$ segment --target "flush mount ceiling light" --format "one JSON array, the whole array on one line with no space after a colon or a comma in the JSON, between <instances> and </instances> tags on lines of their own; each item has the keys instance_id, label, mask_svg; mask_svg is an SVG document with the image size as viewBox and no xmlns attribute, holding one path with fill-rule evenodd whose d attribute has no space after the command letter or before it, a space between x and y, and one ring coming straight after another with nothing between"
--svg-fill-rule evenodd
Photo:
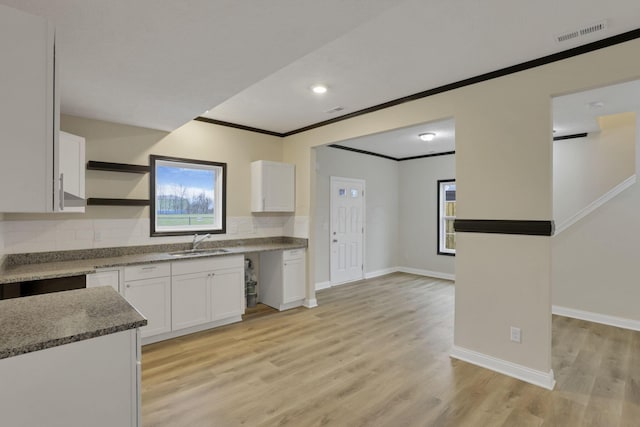
<instances>
[{"instance_id":1,"label":"flush mount ceiling light","mask_svg":"<svg viewBox=\"0 0 640 427\"><path fill-rule=\"evenodd\" d=\"M428 133L422 133L417 136L423 141L427 141L426 142L432 141L435 138L436 134L431 132L426 132Z\"/></svg>"},{"instance_id":2,"label":"flush mount ceiling light","mask_svg":"<svg viewBox=\"0 0 640 427\"><path fill-rule=\"evenodd\" d=\"M326 93L328 89L327 86L319 84L312 86L311 89L315 94L322 94Z\"/></svg>"},{"instance_id":3,"label":"flush mount ceiling light","mask_svg":"<svg viewBox=\"0 0 640 427\"><path fill-rule=\"evenodd\" d=\"M604 102L600 101L594 101L586 104L589 109L601 109L605 107L605 106Z\"/></svg>"}]
</instances>

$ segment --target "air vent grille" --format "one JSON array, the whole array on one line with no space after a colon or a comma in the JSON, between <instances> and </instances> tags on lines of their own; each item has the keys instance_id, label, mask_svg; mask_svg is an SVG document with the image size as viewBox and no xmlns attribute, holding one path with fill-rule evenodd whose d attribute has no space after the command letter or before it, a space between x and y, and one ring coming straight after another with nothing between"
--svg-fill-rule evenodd
<instances>
[{"instance_id":1,"label":"air vent grille","mask_svg":"<svg viewBox=\"0 0 640 427\"><path fill-rule=\"evenodd\" d=\"M325 111L325 113L330 114L332 114L344 110L344 107L340 106L337 106L335 107Z\"/></svg>"},{"instance_id":2,"label":"air vent grille","mask_svg":"<svg viewBox=\"0 0 640 427\"><path fill-rule=\"evenodd\" d=\"M585 26L581 28L564 33L556 36L556 42L561 43L589 36L595 33L607 30L607 22L608 21L604 20L599 22Z\"/></svg>"}]
</instances>

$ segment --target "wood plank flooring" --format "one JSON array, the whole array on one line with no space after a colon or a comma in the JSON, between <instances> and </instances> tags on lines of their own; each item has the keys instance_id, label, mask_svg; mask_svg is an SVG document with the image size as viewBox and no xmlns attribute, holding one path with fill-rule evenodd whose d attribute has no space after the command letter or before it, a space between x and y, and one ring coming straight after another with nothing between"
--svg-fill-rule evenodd
<instances>
[{"instance_id":1,"label":"wood plank flooring","mask_svg":"<svg viewBox=\"0 0 640 427\"><path fill-rule=\"evenodd\" d=\"M553 366L557 381L556 390L550 391L450 358L448 352L452 344L454 287L450 282L399 273L317 292L319 307L312 309L301 308L249 319L244 322L143 347L142 382L143 426L199 427L270 426L563 426L640 426L640 333L562 317L553 318Z\"/></svg>"}]
</instances>

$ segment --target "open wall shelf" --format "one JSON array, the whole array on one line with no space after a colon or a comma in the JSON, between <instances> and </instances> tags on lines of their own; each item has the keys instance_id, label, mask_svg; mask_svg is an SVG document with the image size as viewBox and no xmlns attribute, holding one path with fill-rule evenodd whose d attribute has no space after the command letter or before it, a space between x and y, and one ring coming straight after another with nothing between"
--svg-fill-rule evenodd
<instances>
[{"instance_id":1,"label":"open wall shelf","mask_svg":"<svg viewBox=\"0 0 640 427\"><path fill-rule=\"evenodd\" d=\"M129 199L107 198L87 198L87 206L150 206L150 199Z\"/></svg>"},{"instance_id":2,"label":"open wall shelf","mask_svg":"<svg viewBox=\"0 0 640 427\"><path fill-rule=\"evenodd\" d=\"M146 165L139 165L97 161L88 161L86 166L87 170L93 170L130 173L145 174L150 172L150 167ZM150 199L136 199L114 198L87 198L87 206L150 206Z\"/></svg>"},{"instance_id":3,"label":"open wall shelf","mask_svg":"<svg viewBox=\"0 0 640 427\"><path fill-rule=\"evenodd\" d=\"M139 165L118 163L95 161L87 161L87 170L92 170L109 171L118 172L137 173L142 174L149 173L150 169L148 165Z\"/></svg>"}]
</instances>

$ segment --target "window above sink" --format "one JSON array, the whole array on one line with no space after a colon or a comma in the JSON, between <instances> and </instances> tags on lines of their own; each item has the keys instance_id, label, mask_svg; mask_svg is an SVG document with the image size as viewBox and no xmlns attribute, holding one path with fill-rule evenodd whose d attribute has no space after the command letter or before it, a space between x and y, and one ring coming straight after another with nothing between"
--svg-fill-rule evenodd
<instances>
[{"instance_id":1,"label":"window above sink","mask_svg":"<svg viewBox=\"0 0 640 427\"><path fill-rule=\"evenodd\" d=\"M150 155L150 191L151 207L150 212L151 236L186 235L205 232L215 234L226 233L226 163Z\"/></svg>"}]
</instances>

